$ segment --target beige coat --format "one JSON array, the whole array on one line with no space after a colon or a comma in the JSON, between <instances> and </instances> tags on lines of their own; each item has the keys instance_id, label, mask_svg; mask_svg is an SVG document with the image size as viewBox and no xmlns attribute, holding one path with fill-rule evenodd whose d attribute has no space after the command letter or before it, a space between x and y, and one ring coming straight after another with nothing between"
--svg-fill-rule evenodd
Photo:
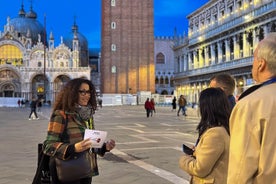
<instances>
[{"instance_id":1,"label":"beige coat","mask_svg":"<svg viewBox=\"0 0 276 184\"><path fill-rule=\"evenodd\" d=\"M192 184L226 184L227 178L227 173L229 150L229 136L227 132L224 127L216 127L208 129L202 136L195 150L193 157L186 155L182 156L179 161L180 168L187 172L192 176L191 181Z\"/></svg>"},{"instance_id":2,"label":"beige coat","mask_svg":"<svg viewBox=\"0 0 276 184\"><path fill-rule=\"evenodd\" d=\"M230 134L231 136L230 143L229 168L228 173L228 184L276 184L276 108L276 82L262 87L240 100L233 109L230 119Z\"/></svg>"}]
</instances>

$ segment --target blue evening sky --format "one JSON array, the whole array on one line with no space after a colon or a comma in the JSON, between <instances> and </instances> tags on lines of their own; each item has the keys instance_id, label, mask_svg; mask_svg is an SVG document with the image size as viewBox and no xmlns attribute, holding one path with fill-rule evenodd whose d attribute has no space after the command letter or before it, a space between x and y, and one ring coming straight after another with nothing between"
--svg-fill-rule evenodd
<instances>
[{"instance_id":1,"label":"blue evening sky","mask_svg":"<svg viewBox=\"0 0 276 184\"><path fill-rule=\"evenodd\" d=\"M25 12L29 12L32 1L33 10L37 13L39 22L43 25L44 23L44 14L46 17L46 26L48 36L51 30L55 38L55 43L59 43L61 35L64 37L71 32L71 27L74 21L74 17L76 17L76 22L79 27L79 31L87 38L90 48L100 48L101 22L101 0L8 0L0 0L0 31L3 32L7 19L9 15L11 19L17 17L23 1ZM178 35L183 35L184 31L187 35L188 27L187 29L188 22L186 16L205 4L209 0L154 0L154 32L155 36L174 36L174 30L176 27Z\"/></svg>"}]
</instances>

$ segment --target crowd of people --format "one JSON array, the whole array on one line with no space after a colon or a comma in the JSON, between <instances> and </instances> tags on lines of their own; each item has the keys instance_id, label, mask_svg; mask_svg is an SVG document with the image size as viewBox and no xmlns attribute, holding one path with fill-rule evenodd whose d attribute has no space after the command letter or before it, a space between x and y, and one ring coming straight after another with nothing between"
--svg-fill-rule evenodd
<instances>
[{"instance_id":1,"label":"crowd of people","mask_svg":"<svg viewBox=\"0 0 276 184\"><path fill-rule=\"evenodd\" d=\"M236 183L243 184L261 184L276 183L276 177L274 176L276 172L275 158L276 144L275 134L276 126L276 115L275 111L276 103L276 32L267 35L263 40L259 42L254 52L254 58L252 68L252 77L257 84L243 92L236 103L233 93L235 88L235 82L230 74L220 74L213 77L210 82L210 87L202 91L199 98L200 121L197 127L198 133L198 139L192 149L192 154L185 154L180 158L179 163L180 168L191 175L191 184L200 184L204 183L221 184L232 184Z\"/></svg>"},{"instance_id":2,"label":"crowd of people","mask_svg":"<svg viewBox=\"0 0 276 184\"><path fill-rule=\"evenodd\" d=\"M156 113L155 104L154 98L147 98L144 105L146 112L146 116L147 118L151 116L152 117L154 112L155 113Z\"/></svg>"},{"instance_id":3,"label":"crowd of people","mask_svg":"<svg viewBox=\"0 0 276 184\"><path fill-rule=\"evenodd\" d=\"M199 106L200 120L197 126L198 137L190 153L184 152L179 161L179 167L191 176L190 184L232 184L236 183L243 184L269 184L276 183L276 165L274 165L276 148L276 139L275 135L276 125L276 115L275 111L276 105L276 33L269 33L263 40L259 42L254 52L254 58L252 68L252 77L257 84L247 90L236 100L234 96L235 84L235 80L230 74L224 73L217 74L210 79L210 86L201 92L199 98ZM89 153L93 161L91 162L93 169L87 176L79 178L69 183L78 184L90 184L93 176L98 174L97 163L97 155L104 156L105 153L112 150L115 146L115 141L111 139L103 144L103 146L97 149L92 149L92 143L90 139L84 139L84 133L85 129L95 129L94 124L93 115L97 108L97 103L94 85L88 80L79 78L69 81L65 86L60 93L54 105L47 132L47 136L44 145L44 153L54 158L65 160L71 159L81 153ZM172 101L172 111L176 111L177 101L179 107L177 111L177 116L181 113L187 117L186 110L187 101L183 95L180 95L178 102L175 96ZM156 112L154 99L147 98L144 104L147 119ZM57 171L54 159L50 160L50 168L52 179L57 183L61 183ZM64 122L68 123L65 127ZM36 113L32 109L32 113Z\"/></svg>"}]
</instances>

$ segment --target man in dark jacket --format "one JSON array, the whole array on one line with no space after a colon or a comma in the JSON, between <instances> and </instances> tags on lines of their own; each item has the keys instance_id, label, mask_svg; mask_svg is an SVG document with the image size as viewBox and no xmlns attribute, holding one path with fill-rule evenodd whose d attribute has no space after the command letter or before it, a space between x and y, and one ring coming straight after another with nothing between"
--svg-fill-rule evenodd
<instances>
[{"instance_id":1,"label":"man in dark jacket","mask_svg":"<svg viewBox=\"0 0 276 184\"><path fill-rule=\"evenodd\" d=\"M30 104L31 111L29 115L29 120L31 120L31 119L32 114L33 112L37 120L39 119L36 112L37 102L35 98L33 98Z\"/></svg>"}]
</instances>

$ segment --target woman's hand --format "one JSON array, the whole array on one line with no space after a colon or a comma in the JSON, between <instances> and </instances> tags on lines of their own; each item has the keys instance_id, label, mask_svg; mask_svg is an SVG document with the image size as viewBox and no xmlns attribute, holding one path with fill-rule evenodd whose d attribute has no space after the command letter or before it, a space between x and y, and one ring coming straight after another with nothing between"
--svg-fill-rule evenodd
<instances>
[{"instance_id":1,"label":"woman's hand","mask_svg":"<svg viewBox=\"0 0 276 184\"><path fill-rule=\"evenodd\" d=\"M107 151L111 151L115 146L115 141L112 139L110 139L110 140L106 142L106 149Z\"/></svg>"},{"instance_id":2,"label":"woman's hand","mask_svg":"<svg viewBox=\"0 0 276 184\"><path fill-rule=\"evenodd\" d=\"M75 152L82 152L86 150L91 148L92 146L92 140L89 138L86 139L75 144Z\"/></svg>"}]
</instances>

